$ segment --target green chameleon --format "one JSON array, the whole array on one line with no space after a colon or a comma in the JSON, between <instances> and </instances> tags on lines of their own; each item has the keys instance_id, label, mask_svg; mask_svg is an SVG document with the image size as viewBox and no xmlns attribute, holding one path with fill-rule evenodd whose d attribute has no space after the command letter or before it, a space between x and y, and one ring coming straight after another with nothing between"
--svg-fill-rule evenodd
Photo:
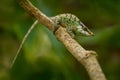
<instances>
[{"instance_id":1,"label":"green chameleon","mask_svg":"<svg viewBox=\"0 0 120 80\"><path fill-rule=\"evenodd\" d=\"M54 17L51 17L52 21L54 21L55 25L55 32L57 27L58 29L58 25L60 25L64 27L64 29L65 27L67 31L71 36L72 38L76 38L74 37L82 35L85 36L93 36L94 35L93 32L90 31L80 20L80 19L75 16L75 15L67 13L68 14L61 14Z\"/></svg>"},{"instance_id":2,"label":"green chameleon","mask_svg":"<svg viewBox=\"0 0 120 80\"><path fill-rule=\"evenodd\" d=\"M54 17L50 17L51 19L55 24L55 28L54 32L59 28L59 24L60 25L65 28L66 28L67 32L71 35L72 38L76 38L74 37L82 35L87 36L93 36L94 35L93 32L90 31L80 20L80 19L75 16L75 15L67 13L68 14L61 14ZM25 41L29 35L30 33L39 22L36 20L30 28L24 37L20 45L14 58L11 65L10 64L11 69L13 65L14 64L19 53Z\"/></svg>"}]
</instances>

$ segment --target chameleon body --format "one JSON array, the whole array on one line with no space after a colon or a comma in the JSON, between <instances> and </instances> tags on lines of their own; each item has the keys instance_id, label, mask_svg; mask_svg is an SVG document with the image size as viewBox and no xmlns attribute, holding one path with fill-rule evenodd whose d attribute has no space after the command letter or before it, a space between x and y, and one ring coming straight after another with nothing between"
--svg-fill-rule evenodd
<instances>
[{"instance_id":1,"label":"chameleon body","mask_svg":"<svg viewBox=\"0 0 120 80\"><path fill-rule=\"evenodd\" d=\"M60 25L66 28L67 31L71 36L73 38L77 36L83 35L86 36L93 36L94 34L80 21L81 20L74 15L72 14L67 13L69 14L61 14L54 17L51 17L52 21L54 21L55 25L55 28L58 28L58 25Z\"/></svg>"},{"instance_id":2,"label":"chameleon body","mask_svg":"<svg viewBox=\"0 0 120 80\"><path fill-rule=\"evenodd\" d=\"M80 20L80 19L75 16L75 15L67 13L68 14L61 14L54 17L50 17L53 22L55 23L55 28L54 32L59 28L59 24L60 25L65 28L66 28L67 32L71 35L72 38L76 38L74 37L82 35L89 36L93 36L94 35ZM16 60L18 55L19 54L22 47L27 38L31 32L34 28L39 22L36 20L33 24L29 29L28 31L24 37L20 45L14 58L11 65L10 64L11 69Z\"/></svg>"}]
</instances>

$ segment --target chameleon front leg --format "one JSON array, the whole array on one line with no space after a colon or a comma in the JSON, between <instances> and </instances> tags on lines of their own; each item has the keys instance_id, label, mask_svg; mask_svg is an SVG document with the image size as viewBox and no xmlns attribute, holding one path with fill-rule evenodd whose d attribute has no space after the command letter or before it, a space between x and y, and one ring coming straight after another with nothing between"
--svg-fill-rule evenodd
<instances>
[{"instance_id":1,"label":"chameleon front leg","mask_svg":"<svg viewBox=\"0 0 120 80\"><path fill-rule=\"evenodd\" d=\"M75 35L71 29L69 28L71 27L66 27L67 34L68 32L69 34L73 39L75 36ZM60 24L61 23L57 21L55 22L54 23L54 28L55 28L53 33L55 33L55 32L60 26L60 25L64 27L64 26Z\"/></svg>"},{"instance_id":2,"label":"chameleon front leg","mask_svg":"<svg viewBox=\"0 0 120 80\"><path fill-rule=\"evenodd\" d=\"M66 29L69 34L72 38L75 38L75 34L73 32L69 27L66 27Z\"/></svg>"}]
</instances>

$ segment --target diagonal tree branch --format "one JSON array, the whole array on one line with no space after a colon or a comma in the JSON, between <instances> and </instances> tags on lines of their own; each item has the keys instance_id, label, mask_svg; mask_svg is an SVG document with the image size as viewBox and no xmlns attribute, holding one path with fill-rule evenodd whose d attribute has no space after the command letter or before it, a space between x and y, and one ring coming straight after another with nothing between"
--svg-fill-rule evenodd
<instances>
[{"instance_id":1,"label":"diagonal tree branch","mask_svg":"<svg viewBox=\"0 0 120 80\"><path fill-rule=\"evenodd\" d=\"M71 37L66 31L66 29L61 26L60 26L56 32L55 33L56 38L62 43L63 43L68 51L85 67L89 75L91 80L106 80L106 79L97 60L96 57L96 56L94 51L90 51L86 50L78 43L73 39ZM27 13L35 17L38 21L44 25L50 30L53 32L54 30L54 25L53 21L39 10L30 3L29 0L18 0L19 4L25 9Z\"/></svg>"},{"instance_id":2,"label":"diagonal tree branch","mask_svg":"<svg viewBox=\"0 0 120 80\"><path fill-rule=\"evenodd\" d=\"M19 3L27 12L29 14L36 18L39 22L46 26L47 26L48 29L52 31L54 30L54 24L52 20L50 19L44 14L40 11L38 10L40 9L38 9L32 5L29 1L30 0L18 0Z\"/></svg>"}]
</instances>

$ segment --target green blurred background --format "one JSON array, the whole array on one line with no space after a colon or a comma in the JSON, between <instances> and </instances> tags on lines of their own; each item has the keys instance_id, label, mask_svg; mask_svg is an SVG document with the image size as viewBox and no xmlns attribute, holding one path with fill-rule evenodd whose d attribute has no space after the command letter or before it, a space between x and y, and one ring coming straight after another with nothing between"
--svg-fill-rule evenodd
<instances>
[{"instance_id":1,"label":"green blurred background","mask_svg":"<svg viewBox=\"0 0 120 80\"><path fill-rule=\"evenodd\" d=\"M37 26L35 28L31 33L24 45L12 69L8 69L13 59L20 44L22 39L26 33L27 31L35 20L34 18L33 18L24 11L15 0L1 0L0 5L0 80L89 80L89 77L85 69L66 49L54 36L45 26L40 24ZM78 38L79 43L86 49L91 50L95 50L98 54L98 60L108 80L120 80L120 26L120 0L31 0L33 4L48 16L54 16L58 14L65 13L70 13L74 14L80 18L82 22L86 25L95 33L95 37L82 37Z\"/></svg>"}]
</instances>

